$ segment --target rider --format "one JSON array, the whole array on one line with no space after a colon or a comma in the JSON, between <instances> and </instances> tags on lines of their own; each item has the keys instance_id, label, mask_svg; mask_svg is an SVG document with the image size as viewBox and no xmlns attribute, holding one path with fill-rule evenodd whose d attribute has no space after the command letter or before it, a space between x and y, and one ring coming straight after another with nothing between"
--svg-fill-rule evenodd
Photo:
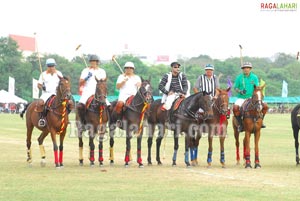
<instances>
[{"instance_id":1,"label":"rider","mask_svg":"<svg viewBox=\"0 0 300 201\"><path fill-rule=\"evenodd\" d=\"M172 62L170 66L171 66L171 72L165 74L161 80L159 85L159 89L163 94L162 101L163 105L161 108L162 112L170 109L174 100L178 97L185 97L187 93L188 89L188 85L186 75L181 72L180 71L180 64L177 62Z\"/></svg>"},{"instance_id":2,"label":"rider","mask_svg":"<svg viewBox=\"0 0 300 201\"><path fill-rule=\"evenodd\" d=\"M124 104L129 97L136 94L138 90L141 85L141 78L137 75L134 73L135 69L134 63L130 62L126 62L124 66L125 73L118 76L116 87L119 91L119 94L118 101L115 108L113 112L113 114L117 119L119 124L121 124L120 119L121 121L122 115L122 111Z\"/></svg>"},{"instance_id":3,"label":"rider","mask_svg":"<svg viewBox=\"0 0 300 201\"><path fill-rule=\"evenodd\" d=\"M89 59L90 66L82 70L80 78L79 83L80 88L82 88L82 93L81 97L77 106L78 115L83 126L86 122L85 121L86 103L89 97L95 94L96 88L97 83L95 78L104 80L106 80L106 74L105 70L99 67L100 61L99 57L96 55L91 55L90 54ZM105 103L109 106L110 104L107 99Z\"/></svg>"},{"instance_id":4,"label":"rider","mask_svg":"<svg viewBox=\"0 0 300 201\"><path fill-rule=\"evenodd\" d=\"M219 92L216 89L220 87L218 78L217 77L214 73L214 66L211 64L206 64L205 68L205 74L200 75L197 80L193 89L194 93L201 92L205 92L212 95L213 99L217 99L218 95Z\"/></svg>"},{"instance_id":5,"label":"rider","mask_svg":"<svg viewBox=\"0 0 300 201\"><path fill-rule=\"evenodd\" d=\"M235 91L239 94L237 96L238 98L233 106L233 111L234 115L238 122L238 131L241 132L244 130L240 111L240 107L241 107L245 100L251 97L254 91L254 85L259 87L259 81L257 76L252 72L251 73L252 68L252 64L249 62L244 62L241 68L243 71L243 73L239 75L238 76L235 81L234 87ZM263 102L263 117L264 117L267 110L267 104ZM266 128L264 124L262 124L262 128Z\"/></svg>"},{"instance_id":6,"label":"rider","mask_svg":"<svg viewBox=\"0 0 300 201\"><path fill-rule=\"evenodd\" d=\"M40 114L40 118L38 122L39 127L43 127L46 125L44 110L44 105L50 96L55 95L56 95L56 89L58 85L60 80L59 77L63 77L62 73L56 69L56 63L54 59L49 57L46 61L47 70L41 73L41 74L38 81L38 88L42 90L42 94L36 106L36 111L41 112Z\"/></svg>"}]
</instances>

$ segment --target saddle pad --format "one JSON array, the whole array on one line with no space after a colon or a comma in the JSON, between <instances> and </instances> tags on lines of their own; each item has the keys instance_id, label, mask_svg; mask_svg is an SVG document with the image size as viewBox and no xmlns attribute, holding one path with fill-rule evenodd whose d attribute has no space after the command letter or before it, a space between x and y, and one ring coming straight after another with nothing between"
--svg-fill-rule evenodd
<instances>
[{"instance_id":1,"label":"saddle pad","mask_svg":"<svg viewBox=\"0 0 300 201\"><path fill-rule=\"evenodd\" d=\"M126 100L126 104L124 105L129 106L130 105L134 97L133 95L131 96Z\"/></svg>"},{"instance_id":2,"label":"saddle pad","mask_svg":"<svg viewBox=\"0 0 300 201\"><path fill-rule=\"evenodd\" d=\"M177 110L184 99L184 97L176 99L174 105L173 110L176 111Z\"/></svg>"},{"instance_id":3,"label":"saddle pad","mask_svg":"<svg viewBox=\"0 0 300 201\"><path fill-rule=\"evenodd\" d=\"M54 95L53 95L49 98L48 99L45 105L48 105L46 106L50 108L54 101L56 96Z\"/></svg>"},{"instance_id":4,"label":"saddle pad","mask_svg":"<svg viewBox=\"0 0 300 201\"><path fill-rule=\"evenodd\" d=\"M94 98L94 95L93 95L89 97L86 103L86 108L90 108L89 107Z\"/></svg>"}]
</instances>

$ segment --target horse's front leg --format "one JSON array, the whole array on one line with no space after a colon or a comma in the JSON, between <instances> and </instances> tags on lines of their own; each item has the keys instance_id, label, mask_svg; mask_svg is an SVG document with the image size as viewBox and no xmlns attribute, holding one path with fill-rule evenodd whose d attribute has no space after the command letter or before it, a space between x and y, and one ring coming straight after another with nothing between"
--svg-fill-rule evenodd
<instances>
[{"instance_id":1,"label":"horse's front leg","mask_svg":"<svg viewBox=\"0 0 300 201\"><path fill-rule=\"evenodd\" d=\"M78 129L78 133L79 147L79 165L82 166L83 166L83 144L82 135L82 131L79 131Z\"/></svg>"},{"instance_id":2,"label":"horse's front leg","mask_svg":"<svg viewBox=\"0 0 300 201\"><path fill-rule=\"evenodd\" d=\"M49 132L51 132L51 138L53 143L54 159L55 166L56 168L60 168L58 153L58 148L56 140L56 132L57 131L53 130Z\"/></svg>"},{"instance_id":3,"label":"horse's front leg","mask_svg":"<svg viewBox=\"0 0 300 201\"><path fill-rule=\"evenodd\" d=\"M143 131L142 129L141 133L137 138L137 163L138 163L140 168L144 167L143 166L141 152L141 148L142 144L141 146L142 141Z\"/></svg>"},{"instance_id":4,"label":"horse's front leg","mask_svg":"<svg viewBox=\"0 0 300 201\"><path fill-rule=\"evenodd\" d=\"M66 132L66 130L64 130L64 132L60 134L60 138L59 153L59 163L60 167L63 167L63 144Z\"/></svg>"},{"instance_id":5,"label":"horse's front leg","mask_svg":"<svg viewBox=\"0 0 300 201\"><path fill-rule=\"evenodd\" d=\"M208 167L211 167L212 160L212 156L213 146L212 148L213 136L212 129L209 129L208 138L208 146L209 144L208 150L207 161Z\"/></svg>"},{"instance_id":6,"label":"horse's front leg","mask_svg":"<svg viewBox=\"0 0 300 201\"><path fill-rule=\"evenodd\" d=\"M114 147L113 149L114 145L114 136L116 127L115 123L111 123L110 121L109 126L109 135L110 139L109 144L110 144L109 155L110 164L113 165L114 163Z\"/></svg>"},{"instance_id":7,"label":"horse's front leg","mask_svg":"<svg viewBox=\"0 0 300 201\"><path fill-rule=\"evenodd\" d=\"M131 134L129 128L126 128L126 144L125 159L125 167L128 167L129 165L130 158L131 144L130 139L131 141Z\"/></svg>"},{"instance_id":8,"label":"horse's front leg","mask_svg":"<svg viewBox=\"0 0 300 201\"><path fill-rule=\"evenodd\" d=\"M148 148L148 155L147 157L148 165L152 165L151 153L151 149L152 147L155 127L155 124L153 124L149 122L148 123L148 138L147 142Z\"/></svg>"},{"instance_id":9,"label":"horse's front leg","mask_svg":"<svg viewBox=\"0 0 300 201\"><path fill-rule=\"evenodd\" d=\"M223 168L227 167L225 165L225 153L224 149L225 151L224 144L226 135L225 137L223 133L219 138L220 144L220 162L222 166L222 168Z\"/></svg>"},{"instance_id":10,"label":"horse's front leg","mask_svg":"<svg viewBox=\"0 0 300 201\"><path fill-rule=\"evenodd\" d=\"M89 153L90 166L93 167L94 165L95 158L94 155L95 146L94 142L95 132L92 132L95 130L89 130L89 141L90 155Z\"/></svg>"},{"instance_id":11,"label":"horse's front leg","mask_svg":"<svg viewBox=\"0 0 300 201\"><path fill-rule=\"evenodd\" d=\"M172 162L173 160L172 166L176 166L177 154L179 146L178 139L179 141L179 132L176 128L174 131L174 150L173 157Z\"/></svg>"},{"instance_id":12,"label":"horse's front leg","mask_svg":"<svg viewBox=\"0 0 300 201\"><path fill-rule=\"evenodd\" d=\"M252 168L250 158L250 137L251 133L245 129L244 147L245 152L244 157L245 155L246 165L245 163L245 168Z\"/></svg>"},{"instance_id":13,"label":"horse's front leg","mask_svg":"<svg viewBox=\"0 0 300 201\"><path fill-rule=\"evenodd\" d=\"M46 159L45 150L43 143L43 142L45 138L48 134L48 132L47 131L43 131L38 138L39 148L40 148L41 160L41 167L45 167L46 163Z\"/></svg>"},{"instance_id":14,"label":"horse's front leg","mask_svg":"<svg viewBox=\"0 0 300 201\"><path fill-rule=\"evenodd\" d=\"M99 159L98 157L99 165L102 166L103 166L103 160L104 162L103 153L103 146L104 134L106 133L100 133L99 140L99 148L98 146L99 150Z\"/></svg>"},{"instance_id":15,"label":"horse's front leg","mask_svg":"<svg viewBox=\"0 0 300 201\"><path fill-rule=\"evenodd\" d=\"M255 143L255 168L261 168L260 162L259 159L259 147L260 133L260 129L257 129L257 130L254 137Z\"/></svg>"},{"instance_id":16,"label":"horse's front leg","mask_svg":"<svg viewBox=\"0 0 300 201\"><path fill-rule=\"evenodd\" d=\"M190 136L191 134L187 132L186 134L185 132L185 158L184 158L186 166L189 167L191 166L189 160L189 148L193 148L190 146L190 141L191 143L190 138L191 140Z\"/></svg>"},{"instance_id":17,"label":"horse's front leg","mask_svg":"<svg viewBox=\"0 0 300 201\"><path fill-rule=\"evenodd\" d=\"M160 149L162 140L165 136L165 125L162 125L158 127L159 129L159 133L156 140L156 160L158 165L162 165L162 163L160 159Z\"/></svg>"},{"instance_id":18,"label":"horse's front leg","mask_svg":"<svg viewBox=\"0 0 300 201\"><path fill-rule=\"evenodd\" d=\"M236 153L236 164L238 165L240 164L240 160L239 145L240 147L239 138L239 133L236 125L233 123L234 137L235 137ZM234 119L233 117L233 122L234 122L235 117Z\"/></svg>"}]
</instances>

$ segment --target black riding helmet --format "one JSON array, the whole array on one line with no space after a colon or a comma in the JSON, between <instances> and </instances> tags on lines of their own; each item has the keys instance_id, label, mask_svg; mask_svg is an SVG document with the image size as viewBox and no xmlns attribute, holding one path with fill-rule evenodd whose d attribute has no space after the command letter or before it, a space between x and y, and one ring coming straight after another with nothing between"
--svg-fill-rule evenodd
<instances>
[{"instance_id":1,"label":"black riding helmet","mask_svg":"<svg viewBox=\"0 0 300 201\"><path fill-rule=\"evenodd\" d=\"M89 62L94 61L98 61L98 63L100 59L99 58L97 55L89 55Z\"/></svg>"}]
</instances>

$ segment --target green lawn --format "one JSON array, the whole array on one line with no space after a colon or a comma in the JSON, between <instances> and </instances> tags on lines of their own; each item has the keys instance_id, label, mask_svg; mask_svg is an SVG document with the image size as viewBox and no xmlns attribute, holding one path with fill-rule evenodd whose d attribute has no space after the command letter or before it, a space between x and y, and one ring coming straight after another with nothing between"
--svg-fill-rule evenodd
<instances>
[{"instance_id":1,"label":"green lawn","mask_svg":"<svg viewBox=\"0 0 300 201\"><path fill-rule=\"evenodd\" d=\"M183 159L183 140L181 136L177 167L171 167L171 161L173 150L173 139L171 135L166 140L166 152L163 166L156 166L154 148L152 158L154 166L146 166L147 152L147 138L143 139L142 152L145 168L139 168L135 162L136 144L135 138L132 139L132 151L134 160L128 168L124 168L125 138L116 138L115 149L115 166L110 166L108 162L108 152L109 142L105 141L104 149L105 161L104 167L95 166L94 168L89 167L87 158L88 152L88 138L84 139L84 148L85 164L82 168L78 166L78 139L68 132L65 142L64 168L58 170L54 168L53 162L52 139L48 136L45 141L47 164L44 168L40 167L40 155L37 142L38 130L34 131L32 143L33 155L33 165L29 168L26 162L26 137L25 120L20 119L18 115L6 114L0 114L0 200L139 200L274 200L296 200L300 195L300 167L295 166L295 153L289 114L277 114L267 115L265 121L267 128L263 130L260 145L260 151L261 169L245 169L241 166L235 166L235 149L233 133L231 125L228 129L228 137L225 142L226 169L222 169L219 163L219 146L218 139L214 138L213 167L209 169L206 167L207 139L201 139L199 150L200 160L199 166L186 169ZM254 154L252 148L251 156L252 162ZM251 146L253 149L253 137Z\"/></svg>"}]
</instances>

